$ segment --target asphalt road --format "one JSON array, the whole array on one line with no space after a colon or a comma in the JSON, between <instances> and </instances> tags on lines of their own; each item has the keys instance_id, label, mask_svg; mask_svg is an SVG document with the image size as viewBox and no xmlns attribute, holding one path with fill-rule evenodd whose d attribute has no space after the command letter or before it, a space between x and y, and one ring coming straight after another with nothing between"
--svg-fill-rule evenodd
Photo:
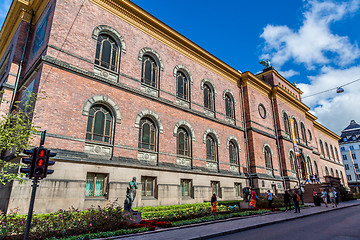
<instances>
[{"instance_id":1,"label":"asphalt road","mask_svg":"<svg viewBox=\"0 0 360 240\"><path fill-rule=\"evenodd\" d=\"M276 224L254 229L233 234L232 234L210 239L233 240L241 239L248 240L299 240L344 240L360 240L360 206L352 207L324 213L295 220L290 220L286 222ZM292 215L296 213L288 213Z\"/></svg>"}]
</instances>

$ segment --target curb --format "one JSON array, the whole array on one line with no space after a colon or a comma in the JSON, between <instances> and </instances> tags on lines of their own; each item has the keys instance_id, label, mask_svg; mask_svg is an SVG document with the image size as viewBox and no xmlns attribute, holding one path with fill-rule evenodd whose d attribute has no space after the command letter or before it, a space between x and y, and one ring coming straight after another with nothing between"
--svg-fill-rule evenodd
<instances>
[{"instance_id":1,"label":"curb","mask_svg":"<svg viewBox=\"0 0 360 240\"><path fill-rule=\"evenodd\" d=\"M346 206L338 208L330 209L305 215L303 215L288 219L284 219L276 221L269 222L247 227L226 231L219 233L209 234L209 235L198 237L188 239L190 240L202 240L217 237L226 235L240 232L249 230L266 226L293 220L304 218L310 216L318 215L320 214L342 209L358 206L360 205L360 203L357 203L357 204Z\"/></svg>"}]
</instances>

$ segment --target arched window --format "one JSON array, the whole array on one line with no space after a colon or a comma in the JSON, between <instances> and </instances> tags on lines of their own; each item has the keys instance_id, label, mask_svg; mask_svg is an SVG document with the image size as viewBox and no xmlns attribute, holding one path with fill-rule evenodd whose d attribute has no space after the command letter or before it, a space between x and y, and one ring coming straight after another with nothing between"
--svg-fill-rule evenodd
<instances>
[{"instance_id":1,"label":"arched window","mask_svg":"<svg viewBox=\"0 0 360 240\"><path fill-rule=\"evenodd\" d=\"M214 111L214 94L212 89L208 84L204 84L204 107L208 109L209 110Z\"/></svg>"},{"instance_id":2,"label":"arched window","mask_svg":"<svg viewBox=\"0 0 360 240\"><path fill-rule=\"evenodd\" d=\"M330 143L330 149L332 160L336 161L335 160L334 151L333 148L333 147Z\"/></svg>"},{"instance_id":3,"label":"arched window","mask_svg":"<svg viewBox=\"0 0 360 240\"><path fill-rule=\"evenodd\" d=\"M332 168L331 168L330 172L331 170L331 176L334 177L334 172Z\"/></svg>"},{"instance_id":4,"label":"arched window","mask_svg":"<svg viewBox=\"0 0 360 240\"><path fill-rule=\"evenodd\" d=\"M306 130L303 122L300 123L300 124L302 136L302 139L305 145L307 145L307 143Z\"/></svg>"},{"instance_id":5,"label":"arched window","mask_svg":"<svg viewBox=\"0 0 360 240\"><path fill-rule=\"evenodd\" d=\"M286 134L289 135L290 135L290 124L288 114L287 116L286 112L283 113L284 129Z\"/></svg>"},{"instance_id":6,"label":"arched window","mask_svg":"<svg viewBox=\"0 0 360 240\"><path fill-rule=\"evenodd\" d=\"M328 145L326 141L325 143L325 147L328 160L329 158L330 160L330 155Z\"/></svg>"},{"instance_id":7,"label":"arched window","mask_svg":"<svg viewBox=\"0 0 360 240\"><path fill-rule=\"evenodd\" d=\"M295 137L297 141L298 143L299 141L299 137L298 124L295 118L293 118L294 122Z\"/></svg>"},{"instance_id":8,"label":"arched window","mask_svg":"<svg viewBox=\"0 0 360 240\"><path fill-rule=\"evenodd\" d=\"M232 139L229 143L229 152L230 164L237 165L239 164L238 157L238 149L236 144Z\"/></svg>"},{"instance_id":9,"label":"arched window","mask_svg":"<svg viewBox=\"0 0 360 240\"><path fill-rule=\"evenodd\" d=\"M181 156L191 157L191 139L188 133L184 128L180 127L178 128L177 139L177 154Z\"/></svg>"},{"instance_id":10,"label":"arched window","mask_svg":"<svg viewBox=\"0 0 360 240\"><path fill-rule=\"evenodd\" d=\"M335 149L335 156L337 161L340 162L339 159L338 151L336 147L334 147Z\"/></svg>"},{"instance_id":11,"label":"arched window","mask_svg":"<svg viewBox=\"0 0 360 240\"><path fill-rule=\"evenodd\" d=\"M337 169L335 172L336 175L335 175L338 179L339 177L339 173Z\"/></svg>"},{"instance_id":12,"label":"arched window","mask_svg":"<svg viewBox=\"0 0 360 240\"><path fill-rule=\"evenodd\" d=\"M206 159L210 161L217 161L217 145L214 138L209 133L206 137Z\"/></svg>"},{"instance_id":13,"label":"arched window","mask_svg":"<svg viewBox=\"0 0 360 240\"><path fill-rule=\"evenodd\" d=\"M159 68L156 62L151 56L147 55L143 55L142 62L142 69L141 82L145 84L153 87L156 88L158 87L158 80L159 72Z\"/></svg>"},{"instance_id":14,"label":"arched window","mask_svg":"<svg viewBox=\"0 0 360 240\"><path fill-rule=\"evenodd\" d=\"M324 158L325 156L325 155L323 143L321 139L319 140L321 153Z\"/></svg>"},{"instance_id":15,"label":"arched window","mask_svg":"<svg viewBox=\"0 0 360 240\"><path fill-rule=\"evenodd\" d=\"M342 171L340 171L340 173L341 183L344 184L344 180Z\"/></svg>"},{"instance_id":16,"label":"arched window","mask_svg":"<svg viewBox=\"0 0 360 240\"><path fill-rule=\"evenodd\" d=\"M329 176L329 172L327 166L325 166L325 176Z\"/></svg>"},{"instance_id":17,"label":"arched window","mask_svg":"<svg viewBox=\"0 0 360 240\"><path fill-rule=\"evenodd\" d=\"M157 151L157 139L158 131L156 126L152 120L148 118L143 118L140 120L139 129L139 136L138 145L139 149L149 150L153 151Z\"/></svg>"},{"instance_id":18,"label":"arched window","mask_svg":"<svg viewBox=\"0 0 360 240\"><path fill-rule=\"evenodd\" d=\"M273 168L272 161L272 156L270 148L267 146L265 146L264 153L266 168L272 169Z\"/></svg>"},{"instance_id":19,"label":"arched window","mask_svg":"<svg viewBox=\"0 0 360 240\"><path fill-rule=\"evenodd\" d=\"M309 175L313 175L313 171L311 161L309 157L307 157L307 161L308 173Z\"/></svg>"},{"instance_id":20,"label":"arched window","mask_svg":"<svg viewBox=\"0 0 360 240\"><path fill-rule=\"evenodd\" d=\"M295 172L296 170L296 160L294 152L291 151L290 154L290 162L291 170Z\"/></svg>"},{"instance_id":21,"label":"arched window","mask_svg":"<svg viewBox=\"0 0 360 240\"><path fill-rule=\"evenodd\" d=\"M120 50L116 42L113 38L106 34L100 34L97 39L97 44L95 58L95 64L110 70L115 71L117 72L118 70Z\"/></svg>"},{"instance_id":22,"label":"arched window","mask_svg":"<svg viewBox=\"0 0 360 240\"><path fill-rule=\"evenodd\" d=\"M317 163L316 162L315 160L314 162L315 172L317 175L318 176L319 176L318 167Z\"/></svg>"},{"instance_id":23,"label":"arched window","mask_svg":"<svg viewBox=\"0 0 360 240\"><path fill-rule=\"evenodd\" d=\"M113 118L111 113L109 109L108 109L102 105L95 105L90 108L88 118L87 126L86 139L88 140L92 140L100 142L111 143L112 139L111 138L113 122Z\"/></svg>"},{"instance_id":24,"label":"arched window","mask_svg":"<svg viewBox=\"0 0 360 240\"><path fill-rule=\"evenodd\" d=\"M231 95L227 94L225 96L225 104L226 116L229 118L235 119L234 102Z\"/></svg>"},{"instance_id":25,"label":"arched window","mask_svg":"<svg viewBox=\"0 0 360 240\"><path fill-rule=\"evenodd\" d=\"M189 98L190 94L189 87L190 86L189 81L185 74L183 72L179 71L178 71L176 75L177 87L177 97L178 97L187 101L191 100Z\"/></svg>"}]
</instances>

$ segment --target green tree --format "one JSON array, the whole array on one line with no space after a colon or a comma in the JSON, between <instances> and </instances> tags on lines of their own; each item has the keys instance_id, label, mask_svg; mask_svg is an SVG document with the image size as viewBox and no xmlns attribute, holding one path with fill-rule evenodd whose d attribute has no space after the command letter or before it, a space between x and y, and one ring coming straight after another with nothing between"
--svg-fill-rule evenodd
<instances>
[{"instance_id":1,"label":"green tree","mask_svg":"<svg viewBox=\"0 0 360 240\"><path fill-rule=\"evenodd\" d=\"M18 169L22 165L19 161L13 162L10 160L18 157L20 153L22 153L24 149L29 148L29 144L34 137L34 133L38 132L39 127L34 124L32 120L35 116L34 108L34 104L37 99L35 94L29 94L21 101L15 102L12 112L0 116L0 152L2 156L0 160L0 183L3 184L10 181L16 180L22 182L22 178L25 174L19 173ZM2 103L8 102L3 100Z\"/></svg>"}]
</instances>

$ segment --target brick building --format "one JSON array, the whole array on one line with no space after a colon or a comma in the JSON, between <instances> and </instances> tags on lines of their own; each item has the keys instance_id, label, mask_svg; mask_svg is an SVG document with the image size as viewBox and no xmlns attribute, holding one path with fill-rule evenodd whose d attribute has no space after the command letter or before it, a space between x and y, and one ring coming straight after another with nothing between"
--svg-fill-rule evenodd
<instances>
[{"instance_id":1,"label":"brick building","mask_svg":"<svg viewBox=\"0 0 360 240\"><path fill-rule=\"evenodd\" d=\"M123 202L128 183L134 175L139 183L135 206L191 203L209 200L213 191L223 200L242 199L242 187L252 186L262 193L270 189L280 193L298 184L295 156L291 135L290 118L295 122L294 135L300 154L300 179L316 173L322 178L329 174L340 178L344 185L343 167L338 155L338 136L317 122L315 117L301 100L302 92L271 67L256 76L250 72L241 73L229 66L129 1L101 0L38 0L26 1L14 0L0 34L0 73L3 98L25 101L32 92L41 97L35 104L36 117L34 122L47 132L46 146L56 152L54 173L40 183L35 208L35 212L47 212L72 206L82 209L94 205L104 205L108 200ZM32 184L27 180L26 184L10 183L1 188L0 209L7 211L16 207L25 213ZM9 110L9 104L2 104L0 111L5 112Z\"/></svg>"}]
</instances>

